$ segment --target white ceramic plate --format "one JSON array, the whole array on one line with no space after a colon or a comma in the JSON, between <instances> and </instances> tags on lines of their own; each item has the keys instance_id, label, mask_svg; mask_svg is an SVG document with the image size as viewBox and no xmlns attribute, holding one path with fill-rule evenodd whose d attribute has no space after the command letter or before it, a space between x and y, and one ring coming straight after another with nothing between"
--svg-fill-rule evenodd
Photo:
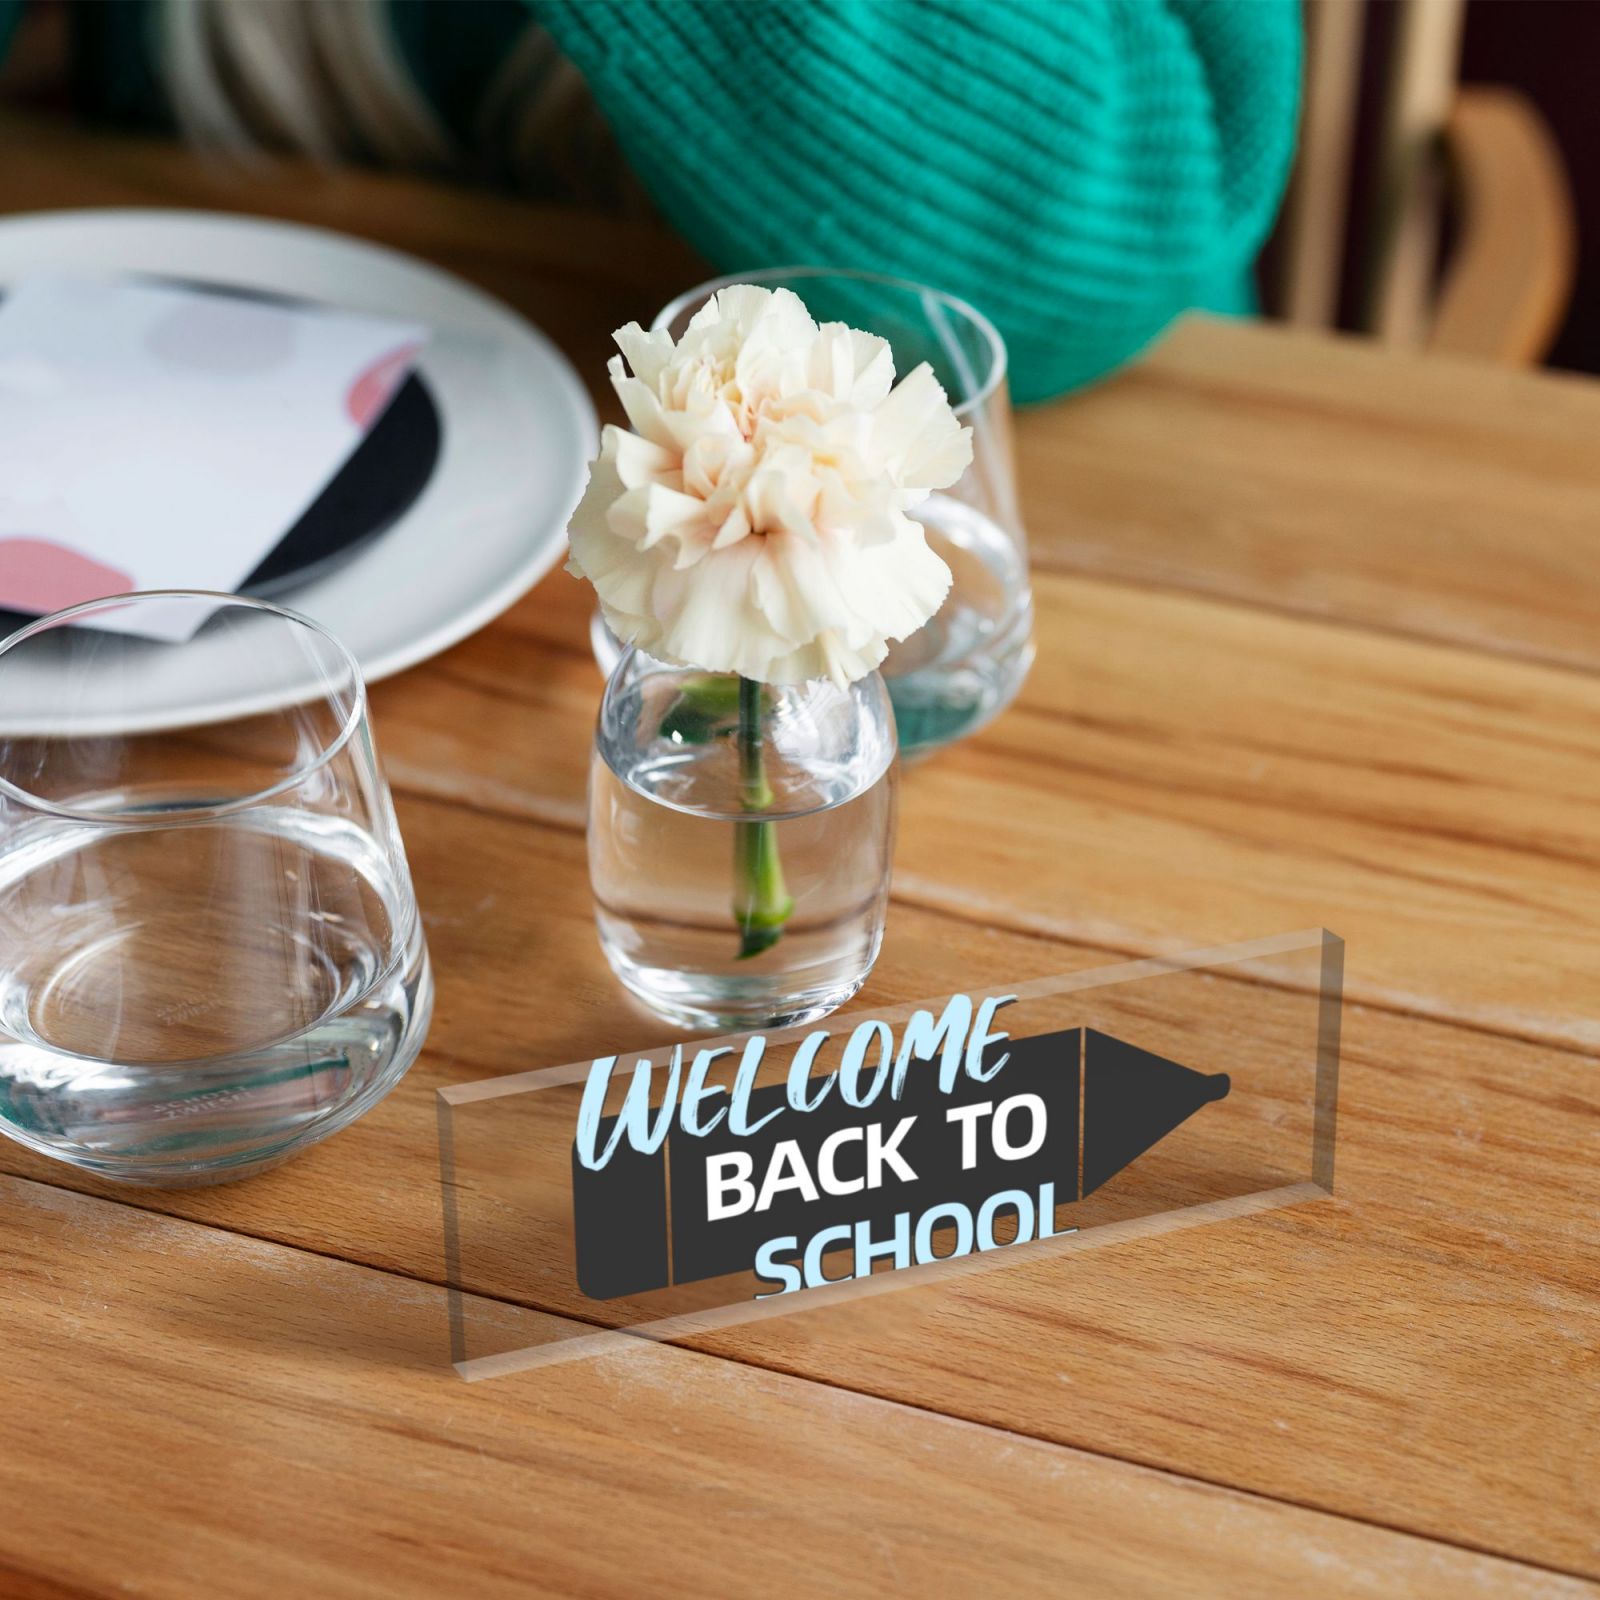
<instances>
[{"instance_id":1,"label":"white ceramic plate","mask_svg":"<svg viewBox=\"0 0 1600 1600\"><path fill-rule=\"evenodd\" d=\"M281 595L282 603L323 623L351 649L369 682L394 674L455 644L509 607L556 563L598 439L595 414L582 383L549 339L503 305L452 276L393 251L325 230L273 221L161 210L101 210L26 215L0 220L0 286L44 269L101 275L140 272L276 292L342 308L421 320L435 332L418 365L441 412L443 434L438 466L420 497L389 530L339 569ZM150 705L139 708L151 722L196 720L230 698L227 684L186 651L184 674L152 677Z\"/></svg>"}]
</instances>

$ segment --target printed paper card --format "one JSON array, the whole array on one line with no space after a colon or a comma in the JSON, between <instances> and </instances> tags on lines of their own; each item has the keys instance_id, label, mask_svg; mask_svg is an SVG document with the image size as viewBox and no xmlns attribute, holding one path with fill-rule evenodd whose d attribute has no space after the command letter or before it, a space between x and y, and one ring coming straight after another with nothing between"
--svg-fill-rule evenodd
<instances>
[{"instance_id":1,"label":"printed paper card","mask_svg":"<svg viewBox=\"0 0 1600 1600\"><path fill-rule=\"evenodd\" d=\"M33 277L9 289L0 305L0 608L38 613L137 588L235 589L315 500L388 404L428 335L420 325L333 310L299 307L147 281L92 282L63 277ZM118 627L114 611L101 625Z\"/></svg>"}]
</instances>

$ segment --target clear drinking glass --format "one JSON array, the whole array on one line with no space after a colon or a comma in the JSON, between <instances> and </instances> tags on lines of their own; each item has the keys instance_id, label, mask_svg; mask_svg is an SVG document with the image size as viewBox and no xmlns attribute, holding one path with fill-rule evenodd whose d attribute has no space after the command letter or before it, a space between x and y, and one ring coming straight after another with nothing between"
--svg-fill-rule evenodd
<instances>
[{"instance_id":1,"label":"clear drinking glass","mask_svg":"<svg viewBox=\"0 0 1600 1600\"><path fill-rule=\"evenodd\" d=\"M842 690L823 680L789 686L747 685L745 694L759 697L759 765L767 802L757 814L747 808L752 752L743 742L738 677L667 666L630 646L610 678L601 707L591 770L588 841L601 946L620 980L657 1012L685 1026L722 1031L788 1025L824 1015L860 989L878 953L887 904L896 804L895 738L892 712L881 679L874 673ZM776 922L760 914L775 901L792 905Z\"/></svg>"},{"instance_id":2,"label":"clear drinking glass","mask_svg":"<svg viewBox=\"0 0 1600 1600\"><path fill-rule=\"evenodd\" d=\"M164 591L90 602L28 625L0 644L0 1130L36 1149L107 1177L164 1186L224 1181L251 1173L346 1125L386 1094L414 1060L427 1030L433 991L415 900L388 790L377 764L359 668L341 644L314 622L259 600Z\"/></svg>"},{"instance_id":3,"label":"clear drinking glass","mask_svg":"<svg viewBox=\"0 0 1600 1600\"><path fill-rule=\"evenodd\" d=\"M961 421L973 430L974 462L958 483L928 500L913 513L953 573L952 589L940 611L917 633L893 646L882 668L897 716L901 754L912 758L970 734L997 715L1017 694L1033 659L1032 610L1025 535L1017 504L1004 344L994 325L969 303L933 288L873 274L819 268L782 267L719 279L693 288L662 309L653 325L679 338L692 317L716 291L735 282L787 288L798 294L818 321L843 321L887 339L900 377L922 362L930 363ZM620 649L597 613L592 633L597 659L609 673Z\"/></svg>"}]
</instances>

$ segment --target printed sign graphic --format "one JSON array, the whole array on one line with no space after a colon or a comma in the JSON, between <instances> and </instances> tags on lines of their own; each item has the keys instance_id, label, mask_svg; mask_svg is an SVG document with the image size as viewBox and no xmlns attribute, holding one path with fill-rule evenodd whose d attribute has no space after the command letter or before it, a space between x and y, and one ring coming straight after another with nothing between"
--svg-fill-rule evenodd
<instances>
[{"instance_id":1,"label":"printed sign graphic","mask_svg":"<svg viewBox=\"0 0 1600 1600\"><path fill-rule=\"evenodd\" d=\"M1134 960L1053 977L972 986L936 999L833 1015L807 1028L639 1048L598 1041L590 1059L441 1089L438 1104L453 1365L472 1380L806 1310L819 1334L878 1347L916 1325L909 1288L958 1295L967 1277L1110 1244L1133 1249L1145 1234L1204 1223L1239 1223L1256 1211L1325 1196L1333 1181L1343 943L1320 929L1175 957Z\"/></svg>"},{"instance_id":2,"label":"printed sign graphic","mask_svg":"<svg viewBox=\"0 0 1600 1600\"><path fill-rule=\"evenodd\" d=\"M1202 1074L1088 1028L988 1045L983 1064L993 1077L960 1079L944 1094L932 1064L912 1069L899 1099L858 1109L837 1092L812 1112L787 1116L787 1087L775 1084L750 1095L750 1120L759 1131L740 1139L726 1121L698 1139L675 1128L652 1154L619 1144L609 1162L593 1171L572 1151L578 1281L585 1294L601 1300L765 1266L794 1289L817 1272L783 1270L785 1241L794 1255L816 1260L827 1246L898 1266L994 1246L999 1211L1015 1219L1011 1240L1054 1234L1057 1209L1089 1195L1203 1106L1229 1092L1226 1074ZM598 1125L602 1146L616 1141L618 1116ZM942 1227L955 1235L954 1244L934 1252L935 1232Z\"/></svg>"}]
</instances>

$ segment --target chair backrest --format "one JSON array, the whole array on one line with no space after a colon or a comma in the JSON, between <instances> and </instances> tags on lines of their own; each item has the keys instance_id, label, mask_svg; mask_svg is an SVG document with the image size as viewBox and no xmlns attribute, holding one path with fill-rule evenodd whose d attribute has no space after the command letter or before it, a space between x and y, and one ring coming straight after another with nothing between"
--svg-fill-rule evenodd
<instances>
[{"instance_id":1,"label":"chair backrest","mask_svg":"<svg viewBox=\"0 0 1600 1600\"><path fill-rule=\"evenodd\" d=\"M1326 328L1337 325L1343 285L1354 275L1354 329L1397 344L1443 348L1517 362L1538 360L1556 334L1570 292L1574 263L1572 208L1559 153L1534 106L1513 90L1461 89L1458 85L1465 0L1387 0L1377 18L1366 0L1306 0L1306 63L1299 153L1278 236L1277 310L1289 322ZM1376 19L1388 36L1382 62L1373 61L1367 33ZM1440 240L1447 209L1455 232L1454 248L1441 270ZM1354 182L1358 141L1371 149L1365 183ZM1377 73L1376 94L1363 95L1363 73Z\"/></svg>"}]
</instances>

